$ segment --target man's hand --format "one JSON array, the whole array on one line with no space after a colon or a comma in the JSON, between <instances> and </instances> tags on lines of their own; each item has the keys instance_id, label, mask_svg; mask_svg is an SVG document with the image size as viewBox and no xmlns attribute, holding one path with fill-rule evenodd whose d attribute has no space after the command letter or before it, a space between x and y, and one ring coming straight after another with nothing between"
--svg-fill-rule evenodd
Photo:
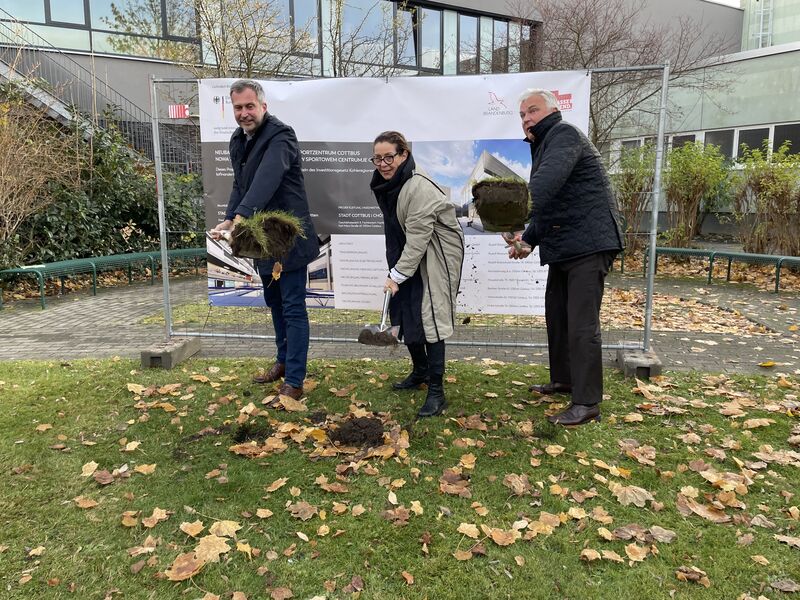
<instances>
[{"instance_id":1,"label":"man's hand","mask_svg":"<svg viewBox=\"0 0 800 600\"><path fill-rule=\"evenodd\" d=\"M213 229L209 232L213 240L218 240L224 237L222 231L231 231L234 227L234 221L230 220L225 220L219 224Z\"/></svg>"},{"instance_id":2,"label":"man's hand","mask_svg":"<svg viewBox=\"0 0 800 600\"><path fill-rule=\"evenodd\" d=\"M384 284L383 288L384 294L387 290L391 291L392 297L399 291L399 287L397 283L392 280L391 278L387 278Z\"/></svg>"},{"instance_id":3,"label":"man's hand","mask_svg":"<svg viewBox=\"0 0 800 600\"><path fill-rule=\"evenodd\" d=\"M532 253L533 249L530 245L523 241L520 241L515 244L508 247L508 254L509 258L514 259L525 259Z\"/></svg>"}]
</instances>

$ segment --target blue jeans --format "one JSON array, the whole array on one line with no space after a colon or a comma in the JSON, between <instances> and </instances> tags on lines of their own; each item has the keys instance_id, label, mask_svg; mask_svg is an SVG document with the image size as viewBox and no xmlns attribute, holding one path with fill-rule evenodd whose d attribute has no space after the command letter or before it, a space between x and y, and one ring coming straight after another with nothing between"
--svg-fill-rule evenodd
<instances>
[{"instance_id":1,"label":"blue jeans","mask_svg":"<svg viewBox=\"0 0 800 600\"><path fill-rule=\"evenodd\" d=\"M306 267L282 272L280 278L276 281L272 279L271 270L262 269L259 264L258 268L264 287L265 303L270 309L276 337L277 355L277 362L285 364L285 383L295 387L302 387L306 373L306 366L309 344L309 325L306 304L306 285L307 271Z\"/></svg>"}]
</instances>

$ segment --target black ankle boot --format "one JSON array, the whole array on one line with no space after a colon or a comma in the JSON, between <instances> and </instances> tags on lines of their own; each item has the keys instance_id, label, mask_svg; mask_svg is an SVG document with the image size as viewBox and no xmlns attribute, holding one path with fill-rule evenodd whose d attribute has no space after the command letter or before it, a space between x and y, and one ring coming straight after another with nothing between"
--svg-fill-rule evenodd
<instances>
[{"instance_id":1,"label":"black ankle boot","mask_svg":"<svg viewBox=\"0 0 800 600\"><path fill-rule=\"evenodd\" d=\"M443 385L440 383L430 383L428 389L426 400L424 404L418 413L418 417L428 417L440 415L447 405L444 393Z\"/></svg>"},{"instance_id":2,"label":"black ankle boot","mask_svg":"<svg viewBox=\"0 0 800 600\"><path fill-rule=\"evenodd\" d=\"M427 369L419 371L415 368L406 378L401 381L393 383L392 387L397 390L417 389L422 383L428 383Z\"/></svg>"}]
</instances>

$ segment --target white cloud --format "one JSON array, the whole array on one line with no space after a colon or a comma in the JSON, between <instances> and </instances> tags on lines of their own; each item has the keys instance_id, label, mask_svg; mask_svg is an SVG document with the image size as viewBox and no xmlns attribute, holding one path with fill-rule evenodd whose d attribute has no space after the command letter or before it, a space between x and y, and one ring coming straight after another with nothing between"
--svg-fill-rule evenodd
<instances>
[{"instance_id":1,"label":"white cloud","mask_svg":"<svg viewBox=\"0 0 800 600\"><path fill-rule=\"evenodd\" d=\"M413 150L416 163L434 179L463 180L468 176L474 166L476 160L475 153L475 141L452 141L450 142L428 142L415 144Z\"/></svg>"},{"instance_id":2,"label":"white cloud","mask_svg":"<svg viewBox=\"0 0 800 600\"><path fill-rule=\"evenodd\" d=\"M492 153L492 155L517 174L521 176L526 181L530 178L531 162L526 163L522 163L507 158L496 152Z\"/></svg>"}]
</instances>

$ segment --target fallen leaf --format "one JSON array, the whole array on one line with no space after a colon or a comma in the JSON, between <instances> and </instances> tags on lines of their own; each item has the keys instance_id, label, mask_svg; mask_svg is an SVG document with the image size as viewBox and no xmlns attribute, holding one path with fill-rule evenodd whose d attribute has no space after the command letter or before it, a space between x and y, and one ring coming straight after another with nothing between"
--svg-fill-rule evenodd
<instances>
[{"instance_id":1,"label":"fallen leaf","mask_svg":"<svg viewBox=\"0 0 800 600\"><path fill-rule=\"evenodd\" d=\"M288 478L279 478L271 483L270 485L266 487L266 492L271 493L276 491L282 487L288 482Z\"/></svg>"},{"instance_id":2,"label":"fallen leaf","mask_svg":"<svg viewBox=\"0 0 800 600\"><path fill-rule=\"evenodd\" d=\"M220 555L228 552L232 549L228 544L228 539L211 534L203 537L195 549L195 553L198 559L208 562L219 562Z\"/></svg>"},{"instance_id":3,"label":"fallen leaf","mask_svg":"<svg viewBox=\"0 0 800 600\"><path fill-rule=\"evenodd\" d=\"M204 529L204 525L199 519L191 523L187 522L180 523L179 529L185 533L195 539L199 533Z\"/></svg>"},{"instance_id":4,"label":"fallen leaf","mask_svg":"<svg viewBox=\"0 0 800 600\"><path fill-rule=\"evenodd\" d=\"M647 501L655 500L651 493L644 489L636 486L624 486L612 481L608 486L612 493L623 506L627 506L631 504L640 507L644 507Z\"/></svg>"},{"instance_id":5,"label":"fallen leaf","mask_svg":"<svg viewBox=\"0 0 800 600\"><path fill-rule=\"evenodd\" d=\"M685 566L681 566L676 572L677 579L681 581L694 582L704 586L704 587L708 588L711 584L705 572L693 566L689 567Z\"/></svg>"},{"instance_id":6,"label":"fallen leaf","mask_svg":"<svg viewBox=\"0 0 800 600\"><path fill-rule=\"evenodd\" d=\"M155 472L156 466L155 462L154 464L145 464L137 465L134 469L135 472L145 475L149 475Z\"/></svg>"},{"instance_id":7,"label":"fallen leaf","mask_svg":"<svg viewBox=\"0 0 800 600\"><path fill-rule=\"evenodd\" d=\"M170 568L165 571L166 578L171 581L183 581L192 577L200 572L207 562L198 558L194 552L187 552L178 556L173 563Z\"/></svg>"},{"instance_id":8,"label":"fallen leaf","mask_svg":"<svg viewBox=\"0 0 800 600\"><path fill-rule=\"evenodd\" d=\"M587 548L581 551L580 556L581 560L589 562L601 559L600 553L596 550Z\"/></svg>"},{"instance_id":9,"label":"fallen leaf","mask_svg":"<svg viewBox=\"0 0 800 600\"><path fill-rule=\"evenodd\" d=\"M91 460L91 462L84 464L82 468L81 475L83 477L88 477L92 475L96 470L99 464Z\"/></svg>"},{"instance_id":10,"label":"fallen leaf","mask_svg":"<svg viewBox=\"0 0 800 600\"><path fill-rule=\"evenodd\" d=\"M216 536L225 537L235 537L236 532L240 530L242 527L239 523L228 520L214 522L209 528L209 533Z\"/></svg>"},{"instance_id":11,"label":"fallen leaf","mask_svg":"<svg viewBox=\"0 0 800 600\"><path fill-rule=\"evenodd\" d=\"M480 531L475 524L467 523L461 523L456 531L473 539L478 539L480 536Z\"/></svg>"},{"instance_id":12,"label":"fallen leaf","mask_svg":"<svg viewBox=\"0 0 800 600\"><path fill-rule=\"evenodd\" d=\"M413 575L406 571L402 571L401 574L406 583L406 585L410 586L413 585L415 580Z\"/></svg>"},{"instance_id":13,"label":"fallen leaf","mask_svg":"<svg viewBox=\"0 0 800 600\"><path fill-rule=\"evenodd\" d=\"M96 507L99 503L93 499L87 498L83 496L79 496L73 499L77 507L83 509L88 509Z\"/></svg>"}]
</instances>

